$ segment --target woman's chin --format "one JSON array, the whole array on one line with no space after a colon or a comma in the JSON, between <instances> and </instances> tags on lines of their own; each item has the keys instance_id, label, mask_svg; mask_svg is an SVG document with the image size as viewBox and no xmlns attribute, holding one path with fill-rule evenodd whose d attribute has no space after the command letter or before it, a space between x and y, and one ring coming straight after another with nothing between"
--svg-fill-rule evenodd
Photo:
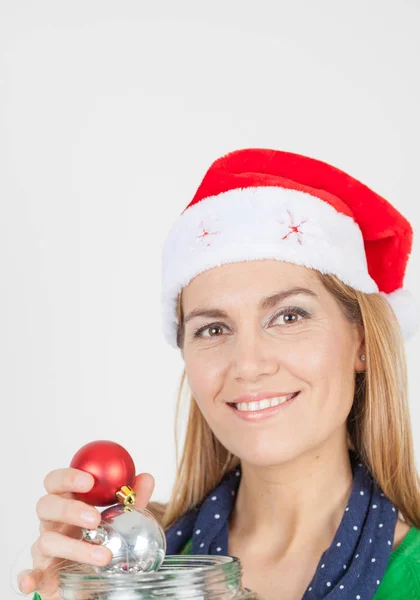
<instances>
[{"instance_id":1,"label":"woman's chin","mask_svg":"<svg viewBox=\"0 0 420 600\"><path fill-rule=\"evenodd\" d=\"M240 459L242 463L259 468L270 467L287 463L292 461L299 457L305 450L301 447L296 445L296 440L289 439L279 445L277 441L276 445L268 443L254 444L249 440L249 444L245 447L243 443L239 444L234 451L231 444L230 451Z\"/></svg>"}]
</instances>

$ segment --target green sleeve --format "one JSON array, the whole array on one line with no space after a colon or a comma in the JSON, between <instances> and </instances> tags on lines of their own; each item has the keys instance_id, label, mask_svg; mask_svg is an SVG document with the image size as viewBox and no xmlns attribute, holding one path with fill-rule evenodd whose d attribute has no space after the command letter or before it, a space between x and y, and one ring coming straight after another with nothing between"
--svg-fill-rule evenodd
<instances>
[{"instance_id":1,"label":"green sleeve","mask_svg":"<svg viewBox=\"0 0 420 600\"><path fill-rule=\"evenodd\" d=\"M420 530L412 527L401 543L392 553L384 576L375 595L373 600L420 600Z\"/></svg>"},{"instance_id":2,"label":"green sleeve","mask_svg":"<svg viewBox=\"0 0 420 600\"><path fill-rule=\"evenodd\" d=\"M189 555L191 554L192 544L192 537L185 545L183 549L181 550L180 554L183 555Z\"/></svg>"}]
</instances>

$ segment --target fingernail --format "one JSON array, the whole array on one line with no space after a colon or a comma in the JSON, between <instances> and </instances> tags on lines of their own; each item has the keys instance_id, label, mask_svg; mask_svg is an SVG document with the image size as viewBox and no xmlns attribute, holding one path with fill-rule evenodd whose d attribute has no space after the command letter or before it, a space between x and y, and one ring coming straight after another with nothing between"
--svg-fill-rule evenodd
<instances>
[{"instance_id":1,"label":"fingernail","mask_svg":"<svg viewBox=\"0 0 420 600\"><path fill-rule=\"evenodd\" d=\"M106 549L98 547L100 548L96 548L92 549L91 554L95 561L103 563L102 562L107 558L108 553L107 555Z\"/></svg>"},{"instance_id":2,"label":"fingernail","mask_svg":"<svg viewBox=\"0 0 420 600\"><path fill-rule=\"evenodd\" d=\"M87 524L92 524L96 522L97 521L97 517L95 512L91 511L83 511L80 516L83 522Z\"/></svg>"}]
</instances>

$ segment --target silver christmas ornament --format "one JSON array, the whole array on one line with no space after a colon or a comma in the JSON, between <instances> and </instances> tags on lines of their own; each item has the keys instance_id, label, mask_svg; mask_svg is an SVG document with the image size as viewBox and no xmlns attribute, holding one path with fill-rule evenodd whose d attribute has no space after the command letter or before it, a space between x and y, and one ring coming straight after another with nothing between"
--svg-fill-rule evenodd
<instances>
[{"instance_id":1,"label":"silver christmas ornament","mask_svg":"<svg viewBox=\"0 0 420 600\"><path fill-rule=\"evenodd\" d=\"M166 549L166 540L164 532L160 525L153 515L145 509L141 511L128 503L111 506L101 513L101 521L97 529L83 529L83 539L91 543L101 545L108 548L112 553L112 561L103 567L95 567L96 573L136 573L153 571L159 569L165 557Z\"/></svg>"}]
</instances>

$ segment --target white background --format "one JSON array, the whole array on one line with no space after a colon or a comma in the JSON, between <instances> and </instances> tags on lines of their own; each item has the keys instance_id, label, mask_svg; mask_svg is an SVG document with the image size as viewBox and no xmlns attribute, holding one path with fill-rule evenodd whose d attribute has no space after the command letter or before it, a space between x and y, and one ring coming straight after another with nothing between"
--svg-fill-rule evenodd
<instances>
[{"instance_id":1,"label":"white background","mask_svg":"<svg viewBox=\"0 0 420 600\"><path fill-rule=\"evenodd\" d=\"M350 172L390 200L419 229L419 42L420 4L413 0L336 2L242 1L214 0L210 2L90 1L0 1L0 259L1 553L0 598L15 598L15 573L30 564L29 549L36 536L35 502L43 493L43 479L50 469L67 466L80 445L95 439L112 439L128 447L140 471L150 471L156 478L155 500L167 499L174 476L173 418L176 392L182 367L180 354L165 343L160 324L160 252L167 230L192 197L211 161L232 149L254 146L284 149L314 156ZM420 346L420 334L407 344L412 415L417 457L420 453L419 379L415 369ZM405 285L420 297L419 276L420 248L416 237Z\"/></svg>"}]
</instances>

